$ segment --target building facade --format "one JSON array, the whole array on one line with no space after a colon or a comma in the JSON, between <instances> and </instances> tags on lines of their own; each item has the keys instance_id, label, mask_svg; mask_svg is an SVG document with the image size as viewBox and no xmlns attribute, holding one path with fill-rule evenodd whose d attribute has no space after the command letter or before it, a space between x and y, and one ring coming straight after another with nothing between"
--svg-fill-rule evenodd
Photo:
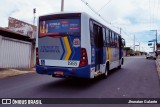
<instances>
[{"instance_id":1,"label":"building facade","mask_svg":"<svg viewBox=\"0 0 160 107\"><path fill-rule=\"evenodd\" d=\"M3 28L0 28L0 68L30 68L34 67L34 54L35 44L34 40L29 37L26 36Z\"/></svg>"}]
</instances>

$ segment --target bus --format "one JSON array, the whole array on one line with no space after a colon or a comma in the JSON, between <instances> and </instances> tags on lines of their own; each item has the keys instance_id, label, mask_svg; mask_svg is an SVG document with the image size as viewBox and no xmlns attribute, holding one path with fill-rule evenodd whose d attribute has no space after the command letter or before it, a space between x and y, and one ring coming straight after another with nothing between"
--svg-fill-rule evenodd
<instances>
[{"instance_id":1,"label":"bus","mask_svg":"<svg viewBox=\"0 0 160 107\"><path fill-rule=\"evenodd\" d=\"M90 78L94 78L101 75L107 76L108 72L115 68L119 68L120 69L123 64L124 60L123 55L123 48L125 44L125 40L121 36L121 35L115 32L108 27L101 23L97 20L93 18L85 12L81 12L75 13L77 12L66 13L62 12L60 13L50 14L48 15L40 16L38 20L38 46L36 49L36 72L39 74L45 74L50 75L54 77L69 77Z\"/></svg>"}]
</instances>

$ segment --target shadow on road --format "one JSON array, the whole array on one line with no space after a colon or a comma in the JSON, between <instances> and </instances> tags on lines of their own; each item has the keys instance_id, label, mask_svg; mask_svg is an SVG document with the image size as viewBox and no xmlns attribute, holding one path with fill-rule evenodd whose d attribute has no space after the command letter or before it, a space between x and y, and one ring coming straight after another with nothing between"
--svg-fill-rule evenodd
<instances>
[{"instance_id":1,"label":"shadow on road","mask_svg":"<svg viewBox=\"0 0 160 107\"><path fill-rule=\"evenodd\" d=\"M157 60L153 58L147 58L149 59L145 59L148 60Z\"/></svg>"},{"instance_id":2,"label":"shadow on road","mask_svg":"<svg viewBox=\"0 0 160 107\"><path fill-rule=\"evenodd\" d=\"M117 72L122 72L119 70L125 69L123 68L120 69L116 68L112 70L108 73L109 78L110 77Z\"/></svg>"},{"instance_id":3,"label":"shadow on road","mask_svg":"<svg viewBox=\"0 0 160 107\"><path fill-rule=\"evenodd\" d=\"M62 89L70 89L74 90L73 89L77 90L81 90L89 88L92 86L97 85L97 83L104 82L106 80L107 82L108 77L110 77L111 76L119 70L115 69L110 72L109 73L107 77L101 76L97 77L93 79L76 78L66 78L58 79L60 78L54 79L55 80L48 83L42 84L41 84L40 88L45 90L46 88L46 90L51 89L57 89L55 90Z\"/></svg>"},{"instance_id":4,"label":"shadow on road","mask_svg":"<svg viewBox=\"0 0 160 107\"><path fill-rule=\"evenodd\" d=\"M74 78L59 79L55 81L47 83L41 86L44 88L49 89L73 89L80 90L88 88L93 85L94 85L98 82L103 81L104 78L103 78L97 77L99 78L92 79L88 79Z\"/></svg>"}]
</instances>

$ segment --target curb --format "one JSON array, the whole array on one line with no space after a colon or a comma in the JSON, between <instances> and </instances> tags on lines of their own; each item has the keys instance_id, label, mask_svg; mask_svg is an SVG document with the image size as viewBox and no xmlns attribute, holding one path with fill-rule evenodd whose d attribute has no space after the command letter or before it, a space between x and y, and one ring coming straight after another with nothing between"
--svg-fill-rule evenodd
<instances>
[{"instance_id":1,"label":"curb","mask_svg":"<svg viewBox=\"0 0 160 107\"><path fill-rule=\"evenodd\" d=\"M157 72L158 72L159 80L160 80L160 59L158 59L154 61L156 62L156 66L157 66ZM159 61L158 61L159 60Z\"/></svg>"}]
</instances>

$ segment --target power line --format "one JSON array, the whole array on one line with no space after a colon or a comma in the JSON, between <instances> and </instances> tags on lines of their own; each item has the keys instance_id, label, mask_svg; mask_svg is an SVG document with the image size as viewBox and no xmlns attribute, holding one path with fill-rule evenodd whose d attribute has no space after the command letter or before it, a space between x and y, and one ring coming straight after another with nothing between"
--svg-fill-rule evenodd
<instances>
[{"instance_id":1,"label":"power line","mask_svg":"<svg viewBox=\"0 0 160 107\"><path fill-rule=\"evenodd\" d=\"M122 29L123 33L129 37L130 37L128 33L125 31L123 30L125 29Z\"/></svg>"},{"instance_id":2,"label":"power line","mask_svg":"<svg viewBox=\"0 0 160 107\"><path fill-rule=\"evenodd\" d=\"M150 0L148 1L149 3L149 26L151 30L151 15L152 17L151 10L151 1Z\"/></svg>"},{"instance_id":3,"label":"power line","mask_svg":"<svg viewBox=\"0 0 160 107\"><path fill-rule=\"evenodd\" d=\"M81 0L84 4L88 6L92 11L104 21L113 27L118 29L122 29L120 30L123 31L125 35L128 35L126 36L131 37L126 33L128 32L124 31L125 30L120 27L114 25L110 22L105 19L96 11L89 5L89 3L84 0ZM110 0L108 3L112 1L113 0Z\"/></svg>"},{"instance_id":4,"label":"power line","mask_svg":"<svg viewBox=\"0 0 160 107\"><path fill-rule=\"evenodd\" d=\"M105 19L96 11L89 5L89 3L84 0L81 0L84 4L88 6L92 11L104 21L109 24L113 26L113 27L117 27L115 26L110 22Z\"/></svg>"},{"instance_id":5,"label":"power line","mask_svg":"<svg viewBox=\"0 0 160 107\"><path fill-rule=\"evenodd\" d=\"M158 0L158 4L157 13L157 17L159 17L159 12L158 9L159 11L160 1Z\"/></svg>"},{"instance_id":6,"label":"power line","mask_svg":"<svg viewBox=\"0 0 160 107\"><path fill-rule=\"evenodd\" d=\"M99 9L98 12L99 12L111 2L113 0L109 0L104 6L101 6L103 7Z\"/></svg>"},{"instance_id":7,"label":"power line","mask_svg":"<svg viewBox=\"0 0 160 107\"><path fill-rule=\"evenodd\" d=\"M157 8L156 17L156 23L158 23L157 17L158 19L159 15L159 2L160 4L159 0L158 0L156 4L157 4Z\"/></svg>"},{"instance_id":8,"label":"power line","mask_svg":"<svg viewBox=\"0 0 160 107\"><path fill-rule=\"evenodd\" d=\"M93 9L89 4L89 3L84 0L80 0L89 7L93 12L99 16L101 15Z\"/></svg>"},{"instance_id":9,"label":"power line","mask_svg":"<svg viewBox=\"0 0 160 107\"><path fill-rule=\"evenodd\" d=\"M158 7L159 3L159 2L156 1L158 0L152 0L152 3L151 0L149 0L149 8L150 16L149 14L150 18L150 29L153 29L155 26L157 22L156 18L158 15L158 11L159 5ZM156 6L156 4L157 4L157 5ZM156 9L157 9L157 10L156 11Z\"/></svg>"},{"instance_id":10,"label":"power line","mask_svg":"<svg viewBox=\"0 0 160 107\"><path fill-rule=\"evenodd\" d=\"M154 0L153 9L153 28L155 23L156 23L155 20L155 14L156 10L155 12L156 6L155 8L156 2L156 0Z\"/></svg>"},{"instance_id":11,"label":"power line","mask_svg":"<svg viewBox=\"0 0 160 107\"><path fill-rule=\"evenodd\" d=\"M89 5L89 3L84 0L81 0L84 4L88 6L94 13L107 23L111 25L112 25L111 22L110 22L106 20L96 11Z\"/></svg>"}]
</instances>

